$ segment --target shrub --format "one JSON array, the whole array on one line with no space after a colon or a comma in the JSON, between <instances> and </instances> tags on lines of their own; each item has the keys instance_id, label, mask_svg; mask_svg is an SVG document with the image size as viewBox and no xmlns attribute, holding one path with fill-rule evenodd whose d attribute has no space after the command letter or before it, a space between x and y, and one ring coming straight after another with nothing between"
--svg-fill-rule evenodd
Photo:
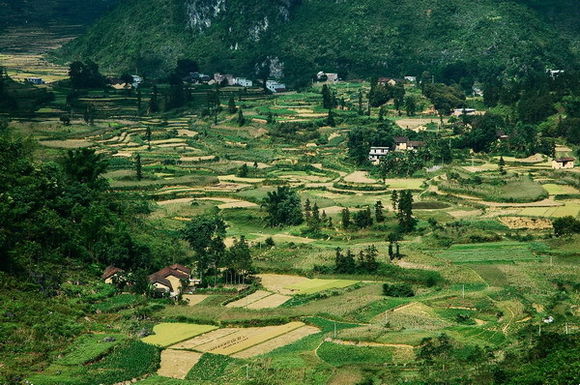
<instances>
[{"instance_id":1,"label":"shrub","mask_svg":"<svg viewBox=\"0 0 580 385\"><path fill-rule=\"evenodd\" d=\"M383 293L385 296L396 297L412 297L415 295L413 289L407 284L395 284L391 285L386 283L383 286Z\"/></svg>"}]
</instances>

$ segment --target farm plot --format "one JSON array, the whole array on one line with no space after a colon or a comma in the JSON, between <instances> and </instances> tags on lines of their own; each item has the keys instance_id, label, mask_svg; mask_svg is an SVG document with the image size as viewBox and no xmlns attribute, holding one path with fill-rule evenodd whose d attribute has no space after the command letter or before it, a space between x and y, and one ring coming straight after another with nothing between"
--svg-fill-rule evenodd
<instances>
[{"instance_id":1,"label":"farm plot","mask_svg":"<svg viewBox=\"0 0 580 385\"><path fill-rule=\"evenodd\" d=\"M155 325L153 329L154 335L149 336L142 338L143 342L164 347L170 346L180 342L211 331L217 329L217 327L212 325L204 325L181 323L160 323L162 324Z\"/></svg>"},{"instance_id":2,"label":"farm plot","mask_svg":"<svg viewBox=\"0 0 580 385\"><path fill-rule=\"evenodd\" d=\"M551 195L557 195L574 194L578 194L579 190L573 187L574 186L555 184L549 183L548 184L544 184L542 185L545 190Z\"/></svg>"},{"instance_id":3,"label":"farm plot","mask_svg":"<svg viewBox=\"0 0 580 385\"><path fill-rule=\"evenodd\" d=\"M352 280L343 280L337 279L333 280L317 279L311 279L303 277L287 275L267 274L258 275L262 281L262 285L267 289L274 292L285 295L311 294L326 290L343 288L354 285L360 281Z\"/></svg>"},{"instance_id":4,"label":"farm plot","mask_svg":"<svg viewBox=\"0 0 580 385\"><path fill-rule=\"evenodd\" d=\"M202 353L169 349L168 349L161 352L161 358L160 367L157 373L159 376L170 377L180 379L184 379L193 366L200 360Z\"/></svg>"},{"instance_id":5,"label":"farm plot","mask_svg":"<svg viewBox=\"0 0 580 385\"><path fill-rule=\"evenodd\" d=\"M200 352L224 355L233 355L241 357L249 357L264 354L278 347L290 344L308 335L318 332L317 328L307 326L301 322L290 322L290 323L276 326L245 328L227 328L216 330L171 346L172 349L186 349Z\"/></svg>"},{"instance_id":6,"label":"farm plot","mask_svg":"<svg viewBox=\"0 0 580 385\"><path fill-rule=\"evenodd\" d=\"M422 190L422 186L426 179L414 178L400 178L398 179L386 179L385 182L389 189L396 190Z\"/></svg>"},{"instance_id":7,"label":"farm plot","mask_svg":"<svg viewBox=\"0 0 580 385\"><path fill-rule=\"evenodd\" d=\"M451 246L447 251L439 252L436 255L449 260L455 263L501 263L519 261L533 261L539 259L533 252L533 248L542 248L542 244L536 243L504 242L495 242L497 243L473 244L460 244Z\"/></svg>"},{"instance_id":8,"label":"farm plot","mask_svg":"<svg viewBox=\"0 0 580 385\"><path fill-rule=\"evenodd\" d=\"M226 307L236 307L240 308L243 307L249 309L257 309L274 308L279 306L291 299L291 297L286 295L276 294L261 290L259 290L247 296L234 302L227 304Z\"/></svg>"},{"instance_id":9,"label":"farm plot","mask_svg":"<svg viewBox=\"0 0 580 385\"><path fill-rule=\"evenodd\" d=\"M375 317L372 321L376 323L381 323L388 322L392 327L410 329L433 330L451 326L451 323L439 317L434 309L420 302L413 302L390 311L388 311Z\"/></svg>"},{"instance_id":10,"label":"farm plot","mask_svg":"<svg viewBox=\"0 0 580 385\"><path fill-rule=\"evenodd\" d=\"M525 207L516 212L518 215L531 216L547 217L556 218L567 216L572 216L577 217L580 213L580 201L563 201L564 205L559 206L543 207Z\"/></svg>"},{"instance_id":11,"label":"farm plot","mask_svg":"<svg viewBox=\"0 0 580 385\"><path fill-rule=\"evenodd\" d=\"M516 217L509 217L500 217L499 220L504 224L511 229L530 229L543 230L552 228L552 223L549 219L543 218Z\"/></svg>"},{"instance_id":12,"label":"farm plot","mask_svg":"<svg viewBox=\"0 0 580 385\"><path fill-rule=\"evenodd\" d=\"M194 306L201 303L202 302L210 296L206 295L193 295L183 294L183 299L187 301L189 306Z\"/></svg>"}]
</instances>

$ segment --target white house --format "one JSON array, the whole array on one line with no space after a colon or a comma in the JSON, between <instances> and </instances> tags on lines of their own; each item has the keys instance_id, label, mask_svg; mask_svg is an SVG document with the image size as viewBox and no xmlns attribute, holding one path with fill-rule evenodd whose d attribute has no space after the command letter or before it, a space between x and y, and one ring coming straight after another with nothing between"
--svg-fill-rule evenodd
<instances>
[{"instance_id":1,"label":"white house","mask_svg":"<svg viewBox=\"0 0 580 385\"><path fill-rule=\"evenodd\" d=\"M216 83L221 85L222 84L229 85L227 86L235 85L235 79L233 75L229 74L214 73L214 78L213 78Z\"/></svg>"},{"instance_id":2,"label":"white house","mask_svg":"<svg viewBox=\"0 0 580 385\"><path fill-rule=\"evenodd\" d=\"M36 85L40 85L45 84L45 82L42 78L38 77L29 77L25 79L28 83Z\"/></svg>"},{"instance_id":3,"label":"white house","mask_svg":"<svg viewBox=\"0 0 580 385\"><path fill-rule=\"evenodd\" d=\"M389 147L371 147L369 154L369 162L370 160L373 164L377 164L379 163L381 158L385 156L389 153L390 149Z\"/></svg>"},{"instance_id":4,"label":"white house","mask_svg":"<svg viewBox=\"0 0 580 385\"><path fill-rule=\"evenodd\" d=\"M237 77L236 79L235 77L235 84L242 87L253 87L253 81L250 80L246 78Z\"/></svg>"},{"instance_id":5,"label":"white house","mask_svg":"<svg viewBox=\"0 0 580 385\"><path fill-rule=\"evenodd\" d=\"M131 75L132 79L133 79L132 83L132 87L134 88L138 88L141 83L143 82L143 78L141 76L137 75Z\"/></svg>"},{"instance_id":6,"label":"white house","mask_svg":"<svg viewBox=\"0 0 580 385\"><path fill-rule=\"evenodd\" d=\"M286 85L275 80L267 80L266 84L266 88L273 93L284 92L286 91Z\"/></svg>"},{"instance_id":7,"label":"white house","mask_svg":"<svg viewBox=\"0 0 580 385\"><path fill-rule=\"evenodd\" d=\"M417 79L416 76L406 76L404 77L405 81L406 81L410 83L416 83Z\"/></svg>"}]
</instances>

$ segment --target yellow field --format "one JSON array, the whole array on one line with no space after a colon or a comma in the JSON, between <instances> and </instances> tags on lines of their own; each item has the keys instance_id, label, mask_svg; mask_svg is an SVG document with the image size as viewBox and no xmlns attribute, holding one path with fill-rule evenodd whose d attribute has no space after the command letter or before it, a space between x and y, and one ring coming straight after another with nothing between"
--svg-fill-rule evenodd
<instances>
[{"instance_id":1,"label":"yellow field","mask_svg":"<svg viewBox=\"0 0 580 385\"><path fill-rule=\"evenodd\" d=\"M169 349L167 349L161 352L161 358L160 367L157 374L161 376L180 379L184 379L193 366L198 362L202 355L201 353L188 351L184 351Z\"/></svg>"},{"instance_id":2,"label":"yellow field","mask_svg":"<svg viewBox=\"0 0 580 385\"><path fill-rule=\"evenodd\" d=\"M550 195L569 194L578 194L579 192L580 191L572 186L555 184L544 184L543 187Z\"/></svg>"},{"instance_id":3,"label":"yellow field","mask_svg":"<svg viewBox=\"0 0 580 385\"><path fill-rule=\"evenodd\" d=\"M286 287L289 289L295 294L311 294L326 290L344 288L355 284L359 281L349 280L334 280L314 279L310 279L306 281Z\"/></svg>"},{"instance_id":4,"label":"yellow field","mask_svg":"<svg viewBox=\"0 0 580 385\"><path fill-rule=\"evenodd\" d=\"M248 354L253 355L262 354L279 346L291 343L307 335L318 332L317 328L307 327L303 322L291 322L284 325L263 327L245 328L227 328L216 330L171 346L172 349L188 349L200 352L205 352L224 355L232 355L253 348ZM295 331L306 327L306 329L293 333ZM272 342L263 346L263 344L272 340Z\"/></svg>"},{"instance_id":5,"label":"yellow field","mask_svg":"<svg viewBox=\"0 0 580 385\"><path fill-rule=\"evenodd\" d=\"M305 337L320 332L320 330L315 327L305 325L283 335L276 337L258 345L256 345L240 352L234 354L231 356L238 358L248 358L268 353L280 347L288 345Z\"/></svg>"},{"instance_id":6,"label":"yellow field","mask_svg":"<svg viewBox=\"0 0 580 385\"><path fill-rule=\"evenodd\" d=\"M387 179L385 182L389 189L398 190L422 190L422 185L425 181L425 179L415 178L398 178L396 179Z\"/></svg>"},{"instance_id":7,"label":"yellow field","mask_svg":"<svg viewBox=\"0 0 580 385\"><path fill-rule=\"evenodd\" d=\"M162 324L155 325L153 329L154 335L149 336L142 338L143 342L164 347L170 346L198 335L217 329L217 327L212 325L204 325L181 323L160 323Z\"/></svg>"},{"instance_id":8,"label":"yellow field","mask_svg":"<svg viewBox=\"0 0 580 385\"><path fill-rule=\"evenodd\" d=\"M266 291L260 290L257 291L243 298L233 302L228 303L225 307L245 307L253 303L271 295L272 293Z\"/></svg>"}]
</instances>

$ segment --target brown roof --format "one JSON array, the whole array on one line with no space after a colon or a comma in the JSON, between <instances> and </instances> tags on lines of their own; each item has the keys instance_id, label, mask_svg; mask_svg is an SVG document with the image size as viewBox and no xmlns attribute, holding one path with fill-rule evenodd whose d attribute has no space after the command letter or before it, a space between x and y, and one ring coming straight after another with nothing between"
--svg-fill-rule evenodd
<instances>
[{"instance_id":1,"label":"brown roof","mask_svg":"<svg viewBox=\"0 0 580 385\"><path fill-rule=\"evenodd\" d=\"M559 158L554 161L559 162L561 163L564 162L570 162L575 161L575 158L571 157L562 157L564 158Z\"/></svg>"},{"instance_id":2,"label":"brown roof","mask_svg":"<svg viewBox=\"0 0 580 385\"><path fill-rule=\"evenodd\" d=\"M171 269L179 271L185 274L190 275L191 273L191 269L183 265L179 264L174 264L168 267L171 268Z\"/></svg>"},{"instance_id":3,"label":"brown roof","mask_svg":"<svg viewBox=\"0 0 580 385\"><path fill-rule=\"evenodd\" d=\"M397 143L408 143L409 141L410 140L406 137L394 137L394 142Z\"/></svg>"},{"instance_id":4,"label":"brown roof","mask_svg":"<svg viewBox=\"0 0 580 385\"><path fill-rule=\"evenodd\" d=\"M118 273L124 272L124 270L113 266L108 266L102 275L102 279L107 279Z\"/></svg>"},{"instance_id":5,"label":"brown roof","mask_svg":"<svg viewBox=\"0 0 580 385\"><path fill-rule=\"evenodd\" d=\"M425 144L425 142L423 141L409 141L408 144L411 147L423 147Z\"/></svg>"},{"instance_id":6,"label":"brown roof","mask_svg":"<svg viewBox=\"0 0 580 385\"><path fill-rule=\"evenodd\" d=\"M149 276L149 281L151 284L158 283L159 283L167 287L172 291L173 291L173 289L170 281L163 277L158 275L157 273L156 273Z\"/></svg>"},{"instance_id":7,"label":"brown roof","mask_svg":"<svg viewBox=\"0 0 580 385\"><path fill-rule=\"evenodd\" d=\"M173 276L179 279L189 279L189 275L177 270L170 267L165 267L156 273L152 274L159 276L163 278L166 278L170 276Z\"/></svg>"}]
</instances>

